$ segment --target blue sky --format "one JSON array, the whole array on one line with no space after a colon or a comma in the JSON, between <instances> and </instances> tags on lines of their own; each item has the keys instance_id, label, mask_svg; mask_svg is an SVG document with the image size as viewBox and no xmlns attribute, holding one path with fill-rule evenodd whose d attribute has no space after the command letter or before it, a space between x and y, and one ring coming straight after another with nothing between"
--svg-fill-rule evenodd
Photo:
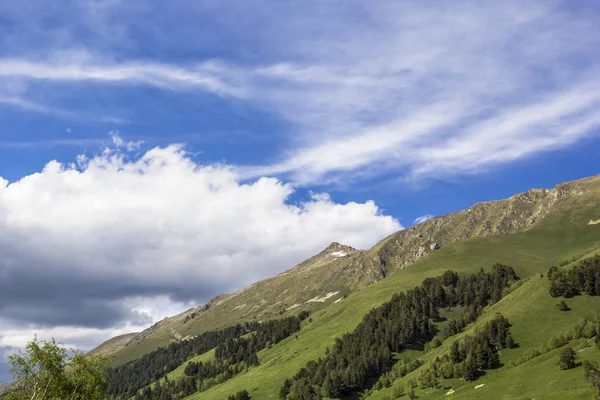
<instances>
[{"instance_id":1,"label":"blue sky","mask_svg":"<svg viewBox=\"0 0 600 400\"><path fill-rule=\"evenodd\" d=\"M482 201L503 198L532 187L545 187L598 173L600 110L600 30L596 27L600 6L597 1L409 1L345 2L207 1L65 1L51 6L38 0L0 3L0 238L0 246L11 256L0 262L6 285L0 306L0 349L17 348L35 332L54 337L86 349L115 334L140 329L153 321L278 272L311 255L334 240L363 248L423 216L449 213Z\"/></svg>"}]
</instances>

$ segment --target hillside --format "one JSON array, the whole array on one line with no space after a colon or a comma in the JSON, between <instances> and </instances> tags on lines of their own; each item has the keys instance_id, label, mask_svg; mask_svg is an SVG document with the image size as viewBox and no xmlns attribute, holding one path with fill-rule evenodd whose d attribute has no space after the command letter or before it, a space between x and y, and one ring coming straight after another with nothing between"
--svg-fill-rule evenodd
<instances>
[{"instance_id":1,"label":"hillside","mask_svg":"<svg viewBox=\"0 0 600 400\"><path fill-rule=\"evenodd\" d=\"M130 333L121 335L110 339L94 349L89 354L109 355L113 354L117 352L121 349L129 344L134 338L138 337L139 333Z\"/></svg>"},{"instance_id":2,"label":"hillside","mask_svg":"<svg viewBox=\"0 0 600 400\"><path fill-rule=\"evenodd\" d=\"M505 365L546 342L556 334L567 331L582 317L590 317L600 310L600 298L583 295L567 300L572 311L560 314L556 308L557 300L548 295L548 281L538 275L546 272L549 266L562 259L575 259L590 255L600 249L600 225L593 223L600 218L600 177L594 177L561 185L551 190L533 190L502 201L479 204L460 212L437 218L390 236L373 248L364 252L343 248L351 254L334 258L330 253L340 251L338 244L284 273L235 294L218 298L179 328L180 332L208 330L208 326L218 326L215 314L256 299L262 289L267 295L274 285L285 282L298 288L297 277L319 274L334 278L321 284L327 289L317 298L322 299L331 292L340 291L321 302L310 302L283 312L283 316L296 310L313 307L310 323L304 324L299 332L258 353L260 364L218 385L190 397L202 399L223 399L243 389L248 390L253 399L277 399L279 390L285 379L293 376L308 361L322 357L337 337L354 329L369 310L389 300L393 294L417 286L425 277L438 276L449 268L465 275L499 262L513 266L524 282L498 303L486 309L483 315L458 336L466 334L482 324L499 309L513 325L513 334L520 347L503 352L502 361ZM580 371L560 371L556 366L556 350L529 361L529 370L524 364L491 371L476 383L486 385L477 389L458 380L444 381L444 387L453 387L465 398L561 398L590 398L591 392ZM421 357L426 363L449 346L449 341L444 341L441 347L428 353L410 352L411 357ZM445 392L440 388L435 390L417 390L418 398L440 398ZM265 307L258 307L246 315L242 314L242 319L258 315L266 316ZM388 389L372 393L370 397L388 399ZM219 321L223 327L239 317L239 313L233 316L224 315L225 322ZM397 386L412 378L417 379L422 367L411 375L399 380ZM541 392L540 385L546 374L551 384ZM597 352L590 351L581 356L597 360ZM305 302L317 296L304 293ZM281 296L285 286L277 286L281 290L272 294ZM323 265L336 267L323 273ZM207 324L203 329L197 326L200 320ZM151 333L145 340L160 337ZM339 298L344 289L348 296ZM160 341L146 342L157 346ZM529 375L522 372L531 370Z\"/></svg>"},{"instance_id":3,"label":"hillside","mask_svg":"<svg viewBox=\"0 0 600 400\"><path fill-rule=\"evenodd\" d=\"M115 363L119 364L138 357L160 346L210 330L244 321L269 319L298 312L302 310L316 311L350 293L365 287L384 278L395 270L408 267L423 257L452 243L473 238L509 234L529 229L570 199L582 198L584 202L600 198L600 176L557 185L554 189L533 189L504 200L481 203L462 211L437 217L391 235L367 251L361 251L334 242L319 254L276 276L256 283L236 293L218 296L208 303L157 323L143 332L107 347L105 343L93 351L115 356Z\"/></svg>"},{"instance_id":4,"label":"hillside","mask_svg":"<svg viewBox=\"0 0 600 400\"><path fill-rule=\"evenodd\" d=\"M261 365L254 369L208 391L191 397L195 399L220 399L243 388L249 390L253 399L277 399L277 393L284 379L291 377L308 361L323 356L327 347L331 347L335 338L353 329L370 309L390 299L393 294L416 286L426 277L437 276L450 269L463 273L472 273L483 267L488 268L493 264L499 262L512 265L521 278L547 272L548 267L559 260L590 254L600 249L600 232L597 225L589 225L590 220L598 219L600 214L600 202L594 200L598 194L567 197L556 203L556 207L534 226L517 234L475 238L446 246L419 261L410 267L391 274L387 278L349 296L342 302L313 315L313 323L303 328L297 340L291 338L271 349L262 351L260 355ZM550 328L557 325L564 330L571 326L560 324L554 325L545 310L556 310L557 301L542 291L536 293L545 300L541 304L536 297L516 296L506 305L506 309L513 309L521 317L516 321L523 329L523 334L515 333L515 338L522 346L519 350L524 352L544 343L555 334ZM600 298L578 297L575 301L583 303L576 313L570 314L575 322L579 316L600 311ZM526 379L517 374L512 376L511 385L523 385ZM523 343L523 338L529 335L529 331L536 331L538 336L532 336L533 342ZM577 382L579 387L587 387L580 373ZM530 286L526 286L519 293L528 295ZM438 398L442 395L438 390L431 398ZM597 179L585 182L597 186ZM498 386L503 387L507 382L500 382Z\"/></svg>"}]
</instances>

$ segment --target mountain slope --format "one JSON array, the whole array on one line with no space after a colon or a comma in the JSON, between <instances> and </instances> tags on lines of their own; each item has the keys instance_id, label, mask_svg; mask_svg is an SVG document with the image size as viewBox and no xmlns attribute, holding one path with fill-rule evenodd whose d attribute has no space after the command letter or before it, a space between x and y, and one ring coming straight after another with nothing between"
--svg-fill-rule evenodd
<instances>
[{"instance_id":1,"label":"mountain slope","mask_svg":"<svg viewBox=\"0 0 600 400\"><path fill-rule=\"evenodd\" d=\"M512 323L511 332L518 346L518 348L501 350L500 358L504 366L496 370L490 370L475 382L468 383L458 379L444 380L444 386L451 386L456 392L455 397L462 399L516 398L561 399L590 399L594 397L591 386L583 380L582 367L567 371L561 371L556 364L559 350L552 350L526 361L524 359L532 349L540 349L555 337L568 334L578 322L598 316L600 311L600 298L582 295L567 300L571 309L569 312L561 312L555 305L560 299L552 298L549 294L549 279L535 274L523 284L496 304L488 308L478 320L463 332L447 340L438 348L422 356L425 363L421 368L398 380L396 385L403 384L412 379L417 379L423 368L427 368L434 359L449 352L451 342L473 332L480 328L498 312L507 318ZM575 339L568 343L576 348L582 361L587 360L600 361L600 353L588 339ZM440 399L448 389L440 388L433 390L416 390L420 399ZM390 388L373 393L368 399L382 399L394 389Z\"/></svg>"},{"instance_id":2,"label":"mountain slope","mask_svg":"<svg viewBox=\"0 0 600 400\"><path fill-rule=\"evenodd\" d=\"M291 377L308 361L323 357L327 347L331 347L336 337L353 329L370 309L390 299L393 294L417 286L425 277L441 275L446 269L452 269L463 274L472 273L498 262L512 265L521 277L533 276L546 272L549 266L561 259L577 257L600 249L600 230L598 225L590 225L588 221L600 218L600 202L596 194L591 196L583 195L562 198L544 218L525 231L514 234L475 238L448 245L417 262L412 266L393 273L387 278L351 295L340 303L334 304L312 315L313 322L305 326L298 335L298 339L289 338L272 348L259 352L260 365L230 380L207 391L193 395L190 399L221 399L242 389L248 390L253 399L277 399L279 389L285 379ZM515 296L507 303L501 302L505 310L513 310L509 317L515 319L515 339L523 345L519 352L525 352L539 342L543 343L556 333L551 328L558 326L568 329L568 325L544 325L547 309L555 310L556 300L547 295L546 287L538 286L534 297ZM600 298L582 297L572 300L577 313L570 314L574 322L580 317L600 310ZM577 378L577 387L590 394L580 372ZM519 375L510 373L511 384L515 386L522 385ZM534 335L528 340L528 329L536 329L538 336ZM536 285L548 285L544 278L537 278ZM533 292L532 287L526 285L520 294ZM430 398L438 398L444 394L438 391ZM515 396L505 398L527 398ZM481 398L502 398L485 396ZM544 299L541 303L538 296Z\"/></svg>"},{"instance_id":3,"label":"mountain slope","mask_svg":"<svg viewBox=\"0 0 600 400\"><path fill-rule=\"evenodd\" d=\"M447 246L460 241L477 242L477 237L491 237L492 242L503 236L510 242L510 233L527 231L534 227L542 230L545 224L557 237L561 235L562 226L575 224L592 228L588 221L597 220L600 216L588 210L588 205L600 203L600 176L559 185L553 189L535 189L514 196L509 199L478 204L466 210L429 220L416 226L399 232L388 237L368 251L360 251L335 243L317 255L281 274L253 285L237 293L217 297L207 304L160 322L115 349L116 363L121 363L139 356L173 340L177 340L209 330L243 321L268 319L306 309L315 311L335 302L345 295L364 288L414 263L433 252L445 254ZM563 211L569 207L582 208L581 212L570 213L567 219ZM568 247L562 246L563 252Z\"/></svg>"},{"instance_id":4,"label":"mountain slope","mask_svg":"<svg viewBox=\"0 0 600 400\"><path fill-rule=\"evenodd\" d=\"M131 333L120 335L110 339L94 349L90 352L91 354L106 355L110 355L115 353L120 350L124 347L128 345L134 338L138 337L139 333L138 332L134 333Z\"/></svg>"}]
</instances>

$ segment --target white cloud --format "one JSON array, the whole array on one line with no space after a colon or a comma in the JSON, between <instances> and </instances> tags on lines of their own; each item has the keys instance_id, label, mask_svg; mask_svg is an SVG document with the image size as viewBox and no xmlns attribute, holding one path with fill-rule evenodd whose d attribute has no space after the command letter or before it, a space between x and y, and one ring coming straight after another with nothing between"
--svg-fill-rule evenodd
<instances>
[{"instance_id":1,"label":"white cloud","mask_svg":"<svg viewBox=\"0 0 600 400\"><path fill-rule=\"evenodd\" d=\"M420 216L414 219L416 220L413 221L413 225L416 225L426 221L434 217L434 215L429 214L425 214L427 215Z\"/></svg>"},{"instance_id":2,"label":"white cloud","mask_svg":"<svg viewBox=\"0 0 600 400\"><path fill-rule=\"evenodd\" d=\"M11 95L3 95L0 91L0 105L4 105L25 110L43 114L47 114L62 118L77 120L78 119L85 119L117 124L124 124L128 122L126 119L108 115L89 115L84 112L80 112L78 113L64 109L50 106L33 101L27 100L20 95L19 96ZM65 132L70 133L70 128L67 128Z\"/></svg>"},{"instance_id":3,"label":"white cloud","mask_svg":"<svg viewBox=\"0 0 600 400\"><path fill-rule=\"evenodd\" d=\"M128 152L138 149L115 136L113 148L91 157L80 156L71 166L51 161L39 172L10 183L0 178L0 246L3 256L0 260L0 317L14 324L0 324L0 346L17 346L35 330L81 346L91 334L95 339L144 325L187 308L218 293L239 289L259 279L271 276L318 252L333 240L364 249L402 227L394 218L383 215L373 202L339 204L323 193L302 201L292 201L293 187L276 179L266 178L241 184L231 167L223 165L198 165L188 157L180 145L151 149L134 158L128 158Z\"/></svg>"},{"instance_id":4,"label":"white cloud","mask_svg":"<svg viewBox=\"0 0 600 400\"><path fill-rule=\"evenodd\" d=\"M274 107L302 126L304 135L282 160L263 167L245 169L249 175L287 174L300 183L311 184L340 179L352 179L358 174L366 177L392 171L420 179L478 172L498 164L510 162L545 151L565 147L596 131L600 115L599 58L595 50L600 44L600 34L593 27L591 16L562 9L564 4L536 2L505 2L473 7L467 2L454 2L441 9L428 3L398 3L370 8L361 22L318 40L322 48L331 48L331 56L309 51L310 62L278 64L260 71L266 76L284 81L273 89Z\"/></svg>"},{"instance_id":5,"label":"white cloud","mask_svg":"<svg viewBox=\"0 0 600 400\"><path fill-rule=\"evenodd\" d=\"M129 82L154 86L161 88L173 90L196 88L219 94L238 96L242 96L242 92L220 79L213 71L217 66L210 62L206 62L187 67L181 67L167 64L138 62L118 63L111 63L87 53L75 52L65 52L49 60L38 62L15 58L17 59L5 58L0 60L0 77L71 82L85 81L116 82Z\"/></svg>"}]
</instances>

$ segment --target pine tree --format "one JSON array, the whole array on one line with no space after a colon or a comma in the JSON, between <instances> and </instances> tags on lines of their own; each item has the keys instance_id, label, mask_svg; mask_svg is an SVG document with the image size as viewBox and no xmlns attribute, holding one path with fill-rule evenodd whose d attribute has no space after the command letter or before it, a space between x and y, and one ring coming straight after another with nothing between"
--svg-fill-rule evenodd
<instances>
[{"instance_id":1,"label":"pine tree","mask_svg":"<svg viewBox=\"0 0 600 400\"><path fill-rule=\"evenodd\" d=\"M473 356L469 354L465 360L462 372L462 377L467 381L474 381L477 377L477 369L474 358Z\"/></svg>"},{"instance_id":2,"label":"pine tree","mask_svg":"<svg viewBox=\"0 0 600 400\"><path fill-rule=\"evenodd\" d=\"M338 397L338 393L334 383L331 377L331 376L328 375L325 379L322 387L324 396L330 398L334 398Z\"/></svg>"},{"instance_id":3,"label":"pine tree","mask_svg":"<svg viewBox=\"0 0 600 400\"><path fill-rule=\"evenodd\" d=\"M560 311L569 311L570 309L565 301L563 300L557 305Z\"/></svg>"},{"instance_id":4,"label":"pine tree","mask_svg":"<svg viewBox=\"0 0 600 400\"><path fill-rule=\"evenodd\" d=\"M452 343L450 351L450 356L452 360L453 363L460 363L462 360L458 339L452 342Z\"/></svg>"},{"instance_id":5,"label":"pine tree","mask_svg":"<svg viewBox=\"0 0 600 400\"><path fill-rule=\"evenodd\" d=\"M290 379L286 379L284 382L283 386L280 389L279 396L282 400L286 399L290 391L292 384L291 380Z\"/></svg>"},{"instance_id":6,"label":"pine tree","mask_svg":"<svg viewBox=\"0 0 600 400\"><path fill-rule=\"evenodd\" d=\"M506 348L514 348L516 347L516 343L511 333L508 333L506 337Z\"/></svg>"}]
</instances>

